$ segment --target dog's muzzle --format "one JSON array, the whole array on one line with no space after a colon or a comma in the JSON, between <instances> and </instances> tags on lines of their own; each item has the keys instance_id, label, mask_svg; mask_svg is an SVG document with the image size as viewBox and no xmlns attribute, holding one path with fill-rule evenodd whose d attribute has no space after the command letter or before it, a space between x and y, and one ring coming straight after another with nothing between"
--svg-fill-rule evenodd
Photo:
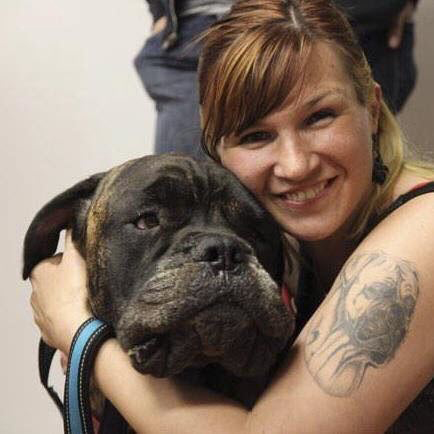
<instances>
[{"instance_id":1,"label":"dog's muzzle","mask_svg":"<svg viewBox=\"0 0 434 434\"><path fill-rule=\"evenodd\" d=\"M287 344L294 329L294 318L281 299L279 288L264 270L254 261L235 277L227 273L208 278L208 284L205 289L199 286L202 280L196 276L214 272L199 270L205 266L194 267L186 265L178 269L167 270L159 279L166 283L159 282L159 297L146 297L146 291L134 300L121 319L118 326L118 337L124 349L129 355L135 368L140 372L160 377L178 374L189 366L199 367L212 363L218 363L237 376L244 377L259 376L269 371L277 356ZM162 287L173 289L163 302L164 292ZM175 275L177 280L173 286Z\"/></svg>"},{"instance_id":2,"label":"dog's muzzle","mask_svg":"<svg viewBox=\"0 0 434 434\"><path fill-rule=\"evenodd\" d=\"M122 310L123 314L117 326L117 336L122 346L128 353L135 368L140 372L160 377L178 374L189 366L199 367L212 363L218 363L236 376L245 377L257 376L267 373L286 344L294 329L294 318L281 299L280 289L254 256L251 248L243 240L232 237L206 236L185 244L183 248L159 262L156 272L136 294Z\"/></svg>"}]
</instances>

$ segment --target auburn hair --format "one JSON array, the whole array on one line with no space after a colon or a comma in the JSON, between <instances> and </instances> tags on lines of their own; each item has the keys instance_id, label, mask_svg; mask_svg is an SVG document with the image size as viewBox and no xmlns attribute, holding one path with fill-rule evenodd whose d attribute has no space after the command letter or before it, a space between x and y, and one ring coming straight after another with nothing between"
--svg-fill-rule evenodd
<instances>
[{"instance_id":1,"label":"auburn hair","mask_svg":"<svg viewBox=\"0 0 434 434\"><path fill-rule=\"evenodd\" d=\"M219 162L217 147L222 138L231 134L239 134L282 106L291 93L300 91L303 81L305 68L315 43L322 42L330 44L337 52L353 84L359 103L366 106L373 102L375 85L371 70L349 22L342 11L335 6L331 0L240 0L235 2L229 14L209 28L201 38L203 46L199 64L199 92L202 128L202 146L207 154ZM402 134L394 116L382 99L380 109L378 137L379 151L390 172L384 185L373 184L370 199L365 205L353 227L353 237L363 235L369 217L383 207L404 164L404 151Z\"/></svg>"}]
</instances>

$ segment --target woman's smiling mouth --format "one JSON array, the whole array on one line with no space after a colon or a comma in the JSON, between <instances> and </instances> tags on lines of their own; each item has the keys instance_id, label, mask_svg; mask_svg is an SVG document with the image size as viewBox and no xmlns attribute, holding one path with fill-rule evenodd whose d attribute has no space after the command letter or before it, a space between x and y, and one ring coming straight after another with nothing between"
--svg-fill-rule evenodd
<instances>
[{"instance_id":1,"label":"woman's smiling mouth","mask_svg":"<svg viewBox=\"0 0 434 434\"><path fill-rule=\"evenodd\" d=\"M318 183L312 186L297 190L285 193L278 194L277 197L285 202L285 204L295 206L302 206L308 204L310 204L318 198L322 197L336 179L338 177L334 177L327 180Z\"/></svg>"}]
</instances>

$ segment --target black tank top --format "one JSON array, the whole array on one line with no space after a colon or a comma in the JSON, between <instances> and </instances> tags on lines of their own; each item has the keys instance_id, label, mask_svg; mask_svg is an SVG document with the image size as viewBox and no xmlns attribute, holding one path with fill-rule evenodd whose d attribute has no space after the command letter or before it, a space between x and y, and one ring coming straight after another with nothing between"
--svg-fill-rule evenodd
<instances>
[{"instance_id":1,"label":"black tank top","mask_svg":"<svg viewBox=\"0 0 434 434\"><path fill-rule=\"evenodd\" d=\"M371 220L368 224L368 227L365 236L376 226L385 218L398 208L414 198L424 194L434 192L434 181L421 184L404 194L400 196L388 207L381 213L373 218Z\"/></svg>"},{"instance_id":2,"label":"black tank top","mask_svg":"<svg viewBox=\"0 0 434 434\"><path fill-rule=\"evenodd\" d=\"M386 434L434 434L434 380L428 384L411 404L401 415L389 429ZM298 334L316 310L324 298L326 294L320 292L317 285L314 284L314 275L312 266L307 259L301 269L299 283L296 296L297 316L297 334ZM363 238L369 233L385 218L398 208L412 199L421 195L434 192L434 181L417 186L408 192L400 196L388 207L381 213L373 217L368 223L366 231Z\"/></svg>"}]
</instances>

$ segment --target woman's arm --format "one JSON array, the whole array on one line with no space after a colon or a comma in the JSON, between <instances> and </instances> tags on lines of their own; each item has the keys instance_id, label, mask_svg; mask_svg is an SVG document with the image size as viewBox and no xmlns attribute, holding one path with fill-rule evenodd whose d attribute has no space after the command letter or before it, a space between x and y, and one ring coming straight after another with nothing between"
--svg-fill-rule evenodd
<instances>
[{"instance_id":1,"label":"woman's arm","mask_svg":"<svg viewBox=\"0 0 434 434\"><path fill-rule=\"evenodd\" d=\"M192 388L177 381L156 379L136 373L116 342L111 340L103 346L96 360L95 375L102 390L138 432L203 433L334 433L341 432L364 433L384 432L432 378L434 366L434 343L432 336L434 321L434 276L432 270L434 254L433 236L434 194L414 199L394 212L377 227L352 255L337 278L330 293L299 336L286 362L250 413L231 401L201 389Z\"/></svg>"},{"instance_id":2,"label":"woman's arm","mask_svg":"<svg viewBox=\"0 0 434 434\"><path fill-rule=\"evenodd\" d=\"M274 422L275 432L336 432L369 433L383 432L391 425L431 379L434 373L434 341L432 337L434 305L434 275L432 268L434 253L434 194L428 194L412 200L394 212L378 226L356 250L340 272L328 296L303 330L294 346L296 353L255 407L252 414L264 427L270 427L266 414L272 412L281 419ZM299 405L294 395L302 396L301 402L309 402L308 408ZM292 413L284 408L294 409ZM286 427L280 431L278 426Z\"/></svg>"},{"instance_id":3,"label":"woman's arm","mask_svg":"<svg viewBox=\"0 0 434 434\"><path fill-rule=\"evenodd\" d=\"M210 434L225 433L247 433L247 411L239 404L223 398L204 389L187 385L175 379L158 379L148 375L142 375L132 368L129 359L114 338L103 344L96 358L94 372L96 381L102 392L115 406L121 413L132 427L139 433L205 433Z\"/></svg>"}]
</instances>

